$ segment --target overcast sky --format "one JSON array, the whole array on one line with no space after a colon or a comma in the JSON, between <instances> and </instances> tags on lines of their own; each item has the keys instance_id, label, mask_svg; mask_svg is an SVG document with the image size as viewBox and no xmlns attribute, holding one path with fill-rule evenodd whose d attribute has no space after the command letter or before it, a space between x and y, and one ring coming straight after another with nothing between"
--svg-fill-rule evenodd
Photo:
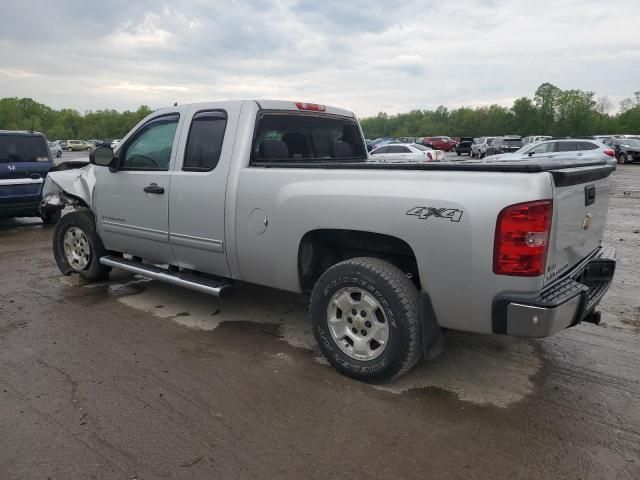
<instances>
[{"instance_id":1,"label":"overcast sky","mask_svg":"<svg viewBox=\"0 0 640 480\"><path fill-rule=\"evenodd\" d=\"M532 95L539 84L548 81L564 89L577 88L608 96L614 105L640 88L640 41L637 0L594 0L480 1L274 0L270 1L176 0L0 0L0 96L32 97L55 108L72 107L82 111L108 108L133 109L144 103L154 108L178 102L249 98L291 99L330 104L354 110L360 116L373 115L379 111L400 112L418 108L473 106L497 103L509 106L514 98Z\"/></svg>"}]
</instances>

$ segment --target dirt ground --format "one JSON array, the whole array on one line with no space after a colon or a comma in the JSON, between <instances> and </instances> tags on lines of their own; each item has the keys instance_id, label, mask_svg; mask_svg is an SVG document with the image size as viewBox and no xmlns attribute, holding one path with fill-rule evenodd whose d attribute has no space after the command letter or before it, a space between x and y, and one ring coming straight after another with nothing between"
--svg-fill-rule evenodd
<instances>
[{"instance_id":1,"label":"dirt ground","mask_svg":"<svg viewBox=\"0 0 640 480\"><path fill-rule=\"evenodd\" d=\"M305 297L242 284L235 295L225 300L116 273L108 283L77 287L59 274L51 254L52 230L31 219L0 220L0 479L141 479L178 478L267 479L335 478L408 479L441 478L464 479L640 479L640 165L623 165L615 173L605 241L618 249L618 268L614 284L602 303L603 326L581 325L544 340L527 340L447 332L444 353L391 384L377 388L345 378L330 368L315 349L307 318Z\"/></svg>"}]
</instances>

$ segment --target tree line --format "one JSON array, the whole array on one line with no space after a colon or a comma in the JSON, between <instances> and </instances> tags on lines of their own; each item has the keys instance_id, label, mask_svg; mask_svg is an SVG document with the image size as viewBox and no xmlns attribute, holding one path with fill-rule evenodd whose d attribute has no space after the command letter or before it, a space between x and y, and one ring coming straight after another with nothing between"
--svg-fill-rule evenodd
<instances>
[{"instance_id":1,"label":"tree line","mask_svg":"<svg viewBox=\"0 0 640 480\"><path fill-rule=\"evenodd\" d=\"M596 97L594 92L578 90L563 90L549 83L543 83L536 91L533 98L524 97L516 99L510 108L497 105L475 108L463 107L449 110L443 105L434 110L414 110L407 113L392 115L382 112L375 116L362 119L361 124L366 137L371 139L386 136L430 136L439 135L480 137L484 135L491 136L506 134L566 136L578 136L600 134L640 134L640 91L622 101L617 114L609 114L612 106L607 97ZM82 113L72 109L55 110L30 98L2 98L0 102L0 129L11 130L32 130L42 132L50 139L91 139L122 138L136 123L153 111L144 104L134 111L99 110Z\"/></svg>"},{"instance_id":2,"label":"tree line","mask_svg":"<svg viewBox=\"0 0 640 480\"><path fill-rule=\"evenodd\" d=\"M388 136L399 137L414 137L444 135L477 137L510 134L528 135L583 136L602 134L640 134L640 91L622 101L617 114L609 114L613 106L606 96L597 98L594 92L578 90L563 90L549 83L543 83L536 91L533 98L524 97L516 99L510 108L497 105L475 108L463 107L449 110L443 105L434 110L414 110L407 113L392 115L382 112L375 116L361 119L361 123L365 137L372 139Z\"/></svg>"},{"instance_id":3,"label":"tree line","mask_svg":"<svg viewBox=\"0 0 640 480\"><path fill-rule=\"evenodd\" d=\"M142 105L135 111L129 111L119 112L115 110L102 110L86 112L82 114L73 109L67 109L55 110L30 98L1 98L0 103L0 130L30 130L44 133L49 140L67 139L107 139L122 138L131 128L152 111L148 106Z\"/></svg>"}]
</instances>

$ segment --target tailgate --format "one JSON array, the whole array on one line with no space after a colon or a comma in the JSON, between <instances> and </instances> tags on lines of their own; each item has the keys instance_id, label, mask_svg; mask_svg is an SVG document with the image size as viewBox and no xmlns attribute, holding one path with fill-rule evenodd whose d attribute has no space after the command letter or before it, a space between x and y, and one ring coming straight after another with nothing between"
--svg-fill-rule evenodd
<instances>
[{"instance_id":1,"label":"tailgate","mask_svg":"<svg viewBox=\"0 0 640 480\"><path fill-rule=\"evenodd\" d=\"M610 175L615 168L610 166L589 166L556 170L552 171L554 189L553 222L545 275L545 285L564 274L595 250L600 244L603 237L609 201L610 187Z\"/></svg>"}]
</instances>

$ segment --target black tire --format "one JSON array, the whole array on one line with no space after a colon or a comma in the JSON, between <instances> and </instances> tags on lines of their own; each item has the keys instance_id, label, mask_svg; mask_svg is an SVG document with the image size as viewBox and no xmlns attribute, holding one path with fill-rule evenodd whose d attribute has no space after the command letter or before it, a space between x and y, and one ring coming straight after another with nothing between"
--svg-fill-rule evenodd
<instances>
[{"instance_id":1,"label":"black tire","mask_svg":"<svg viewBox=\"0 0 640 480\"><path fill-rule=\"evenodd\" d=\"M62 149L61 149L57 151L56 156L58 158L60 158L62 155Z\"/></svg>"},{"instance_id":2,"label":"black tire","mask_svg":"<svg viewBox=\"0 0 640 480\"><path fill-rule=\"evenodd\" d=\"M73 152L73 148L72 147L68 147L68 151L71 152Z\"/></svg>"},{"instance_id":3,"label":"black tire","mask_svg":"<svg viewBox=\"0 0 640 480\"><path fill-rule=\"evenodd\" d=\"M94 281L107 279L111 268L104 266L99 263L99 258L107 254L107 252L95 229L95 223L93 214L87 210L83 210L69 213L62 217L55 227L53 237L53 245L54 257L60 271L65 275L69 275L72 273L78 273L87 280ZM86 237L88 242L90 251L88 264L82 269L77 269L70 265L66 257L64 250L64 240L66 232L73 227L79 228Z\"/></svg>"},{"instance_id":4,"label":"black tire","mask_svg":"<svg viewBox=\"0 0 640 480\"><path fill-rule=\"evenodd\" d=\"M624 164L628 163L627 155L624 153L620 153L618 159L618 163L620 164Z\"/></svg>"},{"instance_id":5,"label":"black tire","mask_svg":"<svg viewBox=\"0 0 640 480\"><path fill-rule=\"evenodd\" d=\"M41 218L43 222L44 223L48 225L53 225L57 223L60 219L61 217L61 209L58 209L44 213L41 214Z\"/></svg>"},{"instance_id":6,"label":"black tire","mask_svg":"<svg viewBox=\"0 0 640 480\"><path fill-rule=\"evenodd\" d=\"M461 156L461 152L460 151L456 151L457 156Z\"/></svg>"},{"instance_id":7,"label":"black tire","mask_svg":"<svg viewBox=\"0 0 640 480\"><path fill-rule=\"evenodd\" d=\"M329 362L340 372L348 376L362 381L374 383L387 381L397 377L411 369L418 361L422 353L422 345L419 309L419 296L416 288L402 271L395 266L383 260L375 258L362 257L343 261L326 270L317 282L311 295L310 314L315 337L322 352ZM388 325L389 337L383 352L371 360L358 360L347 354L337 344L328 327L328 312L329 303L334 295L341 290L354 287L363 290L373 296L383 310Z\"/></svg>"}]
</instances>

